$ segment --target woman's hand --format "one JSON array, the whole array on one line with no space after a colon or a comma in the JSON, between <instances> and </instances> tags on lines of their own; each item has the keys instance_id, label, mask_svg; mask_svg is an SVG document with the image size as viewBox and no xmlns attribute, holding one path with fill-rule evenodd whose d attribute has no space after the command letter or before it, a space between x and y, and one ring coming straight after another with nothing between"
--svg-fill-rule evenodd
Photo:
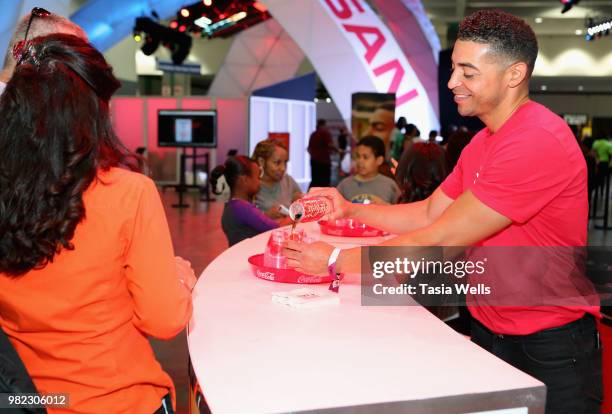
<instances>
[{"instance_id":1,"label":"woman's hand","mask_svg":"<svg viewBox=\"0 0 612 414\"><path fill-rule=\"evenodd\" d=\"M353 205L340 194L336 188L328 187L312 187L306 197L322 196L327 198L332 201L333 208L333 212L324 218L329 221L338 219L351 217L352 213Z\"/></svg>"},{"instance_id":2,"label":"woman's hand","mask_svg":"<svg viewBox=\"0 0 612 414\"><path fill-rule=\"evenodd\" d=\"M289 267L295 268L299 272L311 275L326 275L329 273L328 268L328 260L335 247L320 241L309 244L288 240L284 252L288 259L287 263Z\"/></svg>"},{"instance_id":3,"label":"woman's hand","mask_svg":"<svg viewBox=\"0 0 612 414\"><path fill-rule=\"evenodd\" d=\"M190 292L192 291L197 281L195 274L190 262L176 255L175 259L177 274L180 283Z\"/></svg>"},{"instance_id":4,"label":"woman's hand","mask_svg":"<svg viewBox=\"0 0 612 414\"><path fill-rule=\"evenodd\" d=\"M280 205L276 204L269 209L264 212L265 215L274 220L280 219L286 217L286 216L281 213L280 210Z\"/></svg>"}]
</instances>

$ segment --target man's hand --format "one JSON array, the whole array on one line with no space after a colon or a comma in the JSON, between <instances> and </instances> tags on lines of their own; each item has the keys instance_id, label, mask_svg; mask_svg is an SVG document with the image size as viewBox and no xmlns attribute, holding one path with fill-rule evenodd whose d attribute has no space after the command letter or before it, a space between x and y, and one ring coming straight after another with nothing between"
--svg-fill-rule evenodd
<instances>
[{"instance_id":1,"label":"man's hand","mask_svg":"<svg viewBox=\"0 0 612 414\"><path fill-rule=\"evenodd\" d=\"M330 221L338 219L351 217L352 211L352 204L341 195L336 188L326 187L312 187L308 193L307 197L323 196L332 201L333 208L333 212L323 219Z\"/></svg>"},{"instance_id":2,"label":"man's hand","mask_svg":"<svg viewBox=\"0 0 612 414\"><path fill-rule=\"evenodd\" d=\"M299 272L312 275L328 275L328 260L335 247L323 242L317 242L309 244L289 240L285 248L284 252L288 259L287 263L289 267L295 268Z\"/></svg>"}]
</instances>

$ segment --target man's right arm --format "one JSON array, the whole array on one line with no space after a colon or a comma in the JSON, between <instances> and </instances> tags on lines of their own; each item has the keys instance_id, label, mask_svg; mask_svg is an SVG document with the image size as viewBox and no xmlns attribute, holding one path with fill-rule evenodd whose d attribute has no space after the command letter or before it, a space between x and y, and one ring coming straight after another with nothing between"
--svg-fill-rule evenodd
<instances>
[{"instance_id":1,"label":"man's right arm","mask_svg":"<svg viewBox=\"0 0 612 414\"><path fill-rule=\"evenodd\" d=\"M446 195L439 187L431 196L424 200L407 204L391 205L368 205L352 204L349 209L347 216L354 218L367 225L395 234L400 234L408 232L430 225L452 204L454 200Z\"/></svg>"},{"instance_id":2,"label":"man's right arm","mask_svg":"<svg viewBox=\"0 0 612 414\"><path fill-rule=\"evenodd\" d=\"M325 196L333 202L334 210L328 219L349 218L355 218L361 222L391 233L400 234L427 226L434 222L454 201L439 188L426 200L407 204L393 205L365 205L349 203L336 188L312 188L307 196Z\"/></svg>"}]
</instances>

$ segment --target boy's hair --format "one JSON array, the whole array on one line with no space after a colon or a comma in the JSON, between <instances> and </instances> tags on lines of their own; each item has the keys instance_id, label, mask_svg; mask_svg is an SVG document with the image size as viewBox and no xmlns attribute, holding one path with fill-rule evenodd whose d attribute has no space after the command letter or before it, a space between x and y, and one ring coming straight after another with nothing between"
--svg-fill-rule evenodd
<instances>
[{"instance_id":1,"label":"boy's hair","mask_svg":"<svg viewBox=\"0 0 612 414\"><path fill-rule=\"evenodd\" d=\"M525 21L518 17L500 10L480 10L466 17L460 24L458 34L458 40L475 42L489 45L493 53L514 61L520 61L526 63L528 67L528 77L533 71L538 52L538 44L534 31Z\"/></svg>"},{"instance_id":2,"label":"boy's hair","mask_svg":"<svg viewBox=\"0 0 612 414\"><path fill-rule=\"evenodd\" d=\"M356 146L365 146L371 149L376 157L385 157L385 145L382 139L376 136L370 136L372 135L363 137L359 140Z\"/></svg>"}]
</instances>

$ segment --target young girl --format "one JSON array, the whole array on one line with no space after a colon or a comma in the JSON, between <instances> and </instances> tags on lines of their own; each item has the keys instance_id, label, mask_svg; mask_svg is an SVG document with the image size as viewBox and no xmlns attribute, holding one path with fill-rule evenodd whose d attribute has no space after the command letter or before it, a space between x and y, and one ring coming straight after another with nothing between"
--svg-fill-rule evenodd
<instances>
[{"instance_id":1,"label":"young girl","mask_svg":"<svg viewBox=\"0 0 612 414\"><path fill-rule=\"evenodd\" d=\"M221 221L222 227L230 246L261 233L289 223L289 218L276 221L268 217L254 206L251 201L254 195L259 191L261 183L260 170L255 161L244 156L239 155L227 159L224 165L217 166L211 173L211 179L214 189L220 177L223 175L231 192L231 198L225 205Z\"/></svg>"},{"instance_id":2,"label":"young girl","mask_svg":"<svg viewBox=\"0 0 612 414\"><path fill-rule=\"evenodd\" d=\"M278 210L281 205L287 207L294 201L302 197L302 193L300 188L296 182L286 171L288 159L288 151L281 143L271 140L265 140L258 143L255 148L252 157L258 164L261 170L261 178L262 184L260 189L255 198L255 205L269 217L273 219L281 218L285 216Z\"/></svg>"}]
</instances>

